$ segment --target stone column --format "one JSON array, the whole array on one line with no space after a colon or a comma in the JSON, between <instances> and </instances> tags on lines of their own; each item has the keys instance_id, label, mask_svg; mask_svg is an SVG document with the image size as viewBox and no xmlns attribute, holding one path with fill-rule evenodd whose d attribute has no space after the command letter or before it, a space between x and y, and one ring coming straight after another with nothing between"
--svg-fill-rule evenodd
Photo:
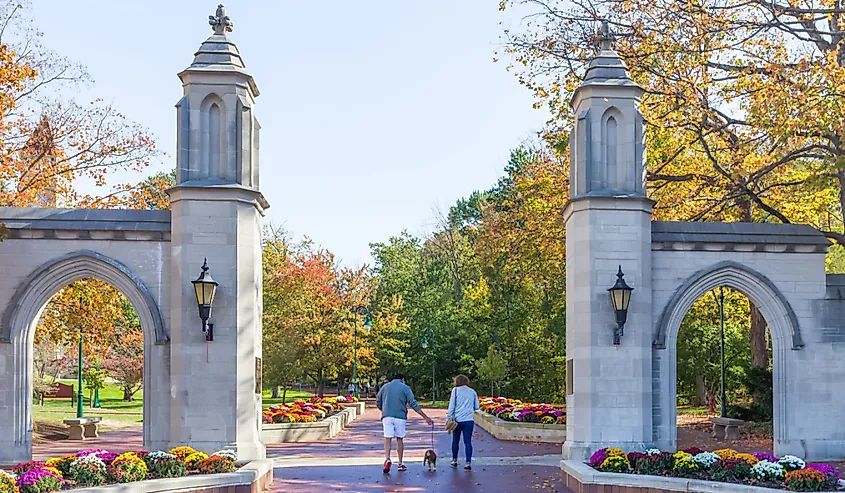
<instances>
[{"instance_id":1,"label":"stone column","mask_svg":"<svg viewBox=\"0 0 845 493\"><path fill-rule=\"evenodd\" d=\"M563 214L566 222L567 285L566 338L567 374L567 439L563 448L565 458L584 459L601 447L615 446L627 451L643 449L652 442L651 342L652 338L651 249L651 201L646 196L643 118L638 109L642 90L630 77L624 64L610 45L611 34L605 25L599 54L590 64L583 83L576 89L572 102L576 120L570 139L571 160L570 200ZM634 288L620 346L613 345L613 332L616 322L608 290L615 283L617 270L621 265L627 284Z\"/></svg>"}]
</instances>

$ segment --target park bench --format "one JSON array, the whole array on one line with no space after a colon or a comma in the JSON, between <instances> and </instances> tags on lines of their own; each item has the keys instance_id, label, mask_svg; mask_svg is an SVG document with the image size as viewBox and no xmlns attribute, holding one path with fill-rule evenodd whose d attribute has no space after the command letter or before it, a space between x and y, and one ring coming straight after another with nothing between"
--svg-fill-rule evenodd
<instances>
[{"instance_id":1,"label":"park bench","mask_svg":"<svg viewBox=\"0 0 845 493\"><path fill-rule=\"evenodd\" d=\"M74 418L62 420L68 426L69 433L68 440L84 440L87 438L94 438L98 437L98 425L102 419L101 417L84 417L82 418Z\"/></svg>"},{"instance_id":2,"label":"park bench","mask_svg":"<svg viewBox=\"0 0 845 493\"><path fill-rule=\"evenodd\" d=\"M730 418L716 417L710 419L713 426L713 438L720 438L730 440L735 440L740 439L740 434L739 427L745 423L743 420Z\"/></svg>"}]
</instances>

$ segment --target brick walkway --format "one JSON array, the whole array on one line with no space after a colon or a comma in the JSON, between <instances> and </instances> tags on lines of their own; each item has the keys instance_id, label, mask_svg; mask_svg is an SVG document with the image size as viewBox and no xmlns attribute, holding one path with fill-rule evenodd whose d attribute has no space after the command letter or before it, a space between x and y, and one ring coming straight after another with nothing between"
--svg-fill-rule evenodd
<instances>
[{"instance_id":1,"label":"brick walkway","mask_svg":"<svg viewBox=\"0 0 845 493\"><path fill-rule=\"evenodd\" d=\"M434 437L438 466L437 471L429 472L421 464L424 452L431 446L431 430L414 412L409 412L408 430L405 455L408 471L403 473L394 471L387 476L382 473L383 443L378 410L371 408L333 440L313 443L277 444L268 446L267 452L276 462L272 491L281 493L290 491L316 493L343 491L348 492L511 492L532 490L554 492L569 491L562 485L559 466L560 445L537 445L499 441L477 427L473 435L473 472L463 471L463 449L459 454L460 468L456 470L449 468L451 437L439 428ZM438 423L445 422L445 410L425 410ZM394 449L392 456L395 465L397 457Z\"/></svg>"}]
</instances>

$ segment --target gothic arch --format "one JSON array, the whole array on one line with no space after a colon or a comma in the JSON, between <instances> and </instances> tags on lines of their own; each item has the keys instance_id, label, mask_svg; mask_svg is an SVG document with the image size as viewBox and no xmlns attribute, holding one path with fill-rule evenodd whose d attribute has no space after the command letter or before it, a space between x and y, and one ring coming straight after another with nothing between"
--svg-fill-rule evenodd
<instances>
[{"instance_id":1,"label":"gothic arch","mask_svg":"<svg viewBox=\"0 0 845 493\"><path fill-rule=\"evenodd\" d=\"M210 93L203 100L200 106L200 179L216 176L231 178L228 174L227 140L226 107L222 98L214 93Z\"/></svg>"},{"instance_id":2,"label":"gothic arch","mask_svg":"<svg viewBox=\"0 0 845 493\"><path fill-rule=\"evenodd\" d=\"M12 350L11 366L20 370L13 373L13 380L6 389L11 393L11 405L2 416L3 422L12 428L15 446L31 450L32 436L31 418L33 370L33 339L37 322L44 307L59 290L76 280L94 278L108 283L120 291L129 301L138 314L144 336L144 388L146 394L151 394L152 399L144 399L144 417L150 416L151 403L163 390L158 374L164 369L154 367L152 352L153 347L167 344L168 337L161 312L151 293L142 280L123 264L109 257L93 251L83 250L67 254L41 265L19 284L3 316L0 331L0 342L11 342ZM145 418L144 423L144 443L150 442L151 429Z\"/></svg>"},{"instance_id":3,"label":"gothic arch","mask_svg":"<svg viewBox=\"0 0 845 493\"><path fill-rule=\"evenodd\" d=\"M677 399L677 339L682 321L694 302L709 291L720 286L730 287L743 293L760 309L768 325L772 339L773 355L774 444L776 455L781 444L788 443L787 428L789 410L786 373L788 350L800 350L803 345L797 318L788 301L772 281L762 274L735 261L723 261L715 264L692 275L677 288L675 293L664 308L658 322L654 342L654 365L658 366L658 381L653 384L660 389L657 411L660 416L655 415L655 424L663 420L661 427L664 433L656 432L661 438L660 443L674 447L677 442Z\"/></svg>"},{"instance_id":4,"label":"gothic arch","mask_svg":"<svg viewBox=\"0 0 845 493\"><path fill-rule=\"evenodd\" d=\"M603 167L603 182L611 189L618 189L622 188L622 184L626 182L627 172L625 168L625 158L621 151L622 148L621 143L625 140L623 134L624 122L622 113L615 107L611 106L605 110L601 117L602 159Z\"/></svg>"}]
</instances>

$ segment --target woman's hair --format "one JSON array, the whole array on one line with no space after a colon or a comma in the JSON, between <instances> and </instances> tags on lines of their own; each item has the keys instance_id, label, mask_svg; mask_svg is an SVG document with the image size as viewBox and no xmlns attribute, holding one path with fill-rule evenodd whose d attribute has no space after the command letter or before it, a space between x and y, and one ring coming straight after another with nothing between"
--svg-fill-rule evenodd
<instances>
[{"instance_id":1,"label":"woman's hair","mask_svg":"<svg viewBox=\"0 0 845 493\"><path fill-rule=\"evenodd\" d=\"M470 382L469 378L466 375L460 374L456 376L455 375L454 380L455 386L468 386Z\"/></svg>"}]
</instances>

